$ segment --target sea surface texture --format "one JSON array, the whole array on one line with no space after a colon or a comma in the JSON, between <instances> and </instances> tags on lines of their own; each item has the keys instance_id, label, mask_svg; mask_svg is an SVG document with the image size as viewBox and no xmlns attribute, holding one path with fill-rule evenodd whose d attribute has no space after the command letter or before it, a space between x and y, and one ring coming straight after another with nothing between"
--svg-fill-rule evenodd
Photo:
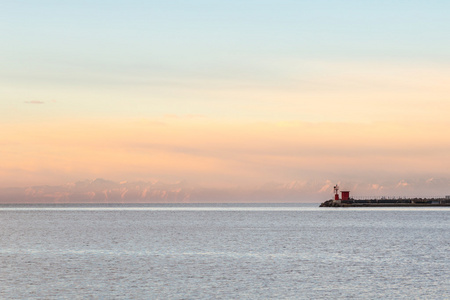
<instances>
[{"instance_id":1,"label":"sea surface texture","mask_svg":"<svg viewBox=\"0 0 450 300\"><path fill-rule=\"evenodd\" d=\"M231 205L144 205L112 206L0 206L0 299L348 299L450 299L450 208L319 208L315 205Z\"/></svg>"}]
</instances>

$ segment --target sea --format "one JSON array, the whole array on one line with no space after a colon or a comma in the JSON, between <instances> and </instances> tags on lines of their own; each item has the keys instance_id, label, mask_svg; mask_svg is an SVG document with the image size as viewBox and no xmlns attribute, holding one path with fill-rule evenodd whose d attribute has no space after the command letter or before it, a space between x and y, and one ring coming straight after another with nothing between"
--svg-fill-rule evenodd
<instances>
[{"instance_id":1,"label":"sea","mask_svg":"<svg viewBox=\"0 0 450 300\"><path fill-rule=\"evenodd\" d=\"M155 204L99 205L0 205L0 299L450 299L450 207L338 208L319 208L317 204Z\"/></svg>"}]
</instances>

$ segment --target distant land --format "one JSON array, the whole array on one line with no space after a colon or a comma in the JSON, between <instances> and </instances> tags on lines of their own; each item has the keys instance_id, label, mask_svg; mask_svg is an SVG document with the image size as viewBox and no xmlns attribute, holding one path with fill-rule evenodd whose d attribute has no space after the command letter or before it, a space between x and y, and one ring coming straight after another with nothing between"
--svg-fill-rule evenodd
<instances>
[{"instance_id":1,"label":"distant land","mask_svg":"<svg viewBox=\"0 0 450 300\"><path fill-rule=\"evenodd\" d=\"M332 187L336 182L329 180L293 181L285 183L272 182L252 187L209 187L195 186L185 182L167 183L155 180L150 181L117 182L98 178L94 180L87 180L61 185L44 185L24 187L10 187L0 188L0 203L6 204L47 203L259 203L291 203L295 202L302 203L319 203L332 198ZM361 197L379 196L438 197L443 197L450 194L450 180L443 178L439 179L429 178L415 181L408 181L404 180L373 184L349 182L338 183L344 188L352 190L353 195Z\"/></svg>"}]
</instances>

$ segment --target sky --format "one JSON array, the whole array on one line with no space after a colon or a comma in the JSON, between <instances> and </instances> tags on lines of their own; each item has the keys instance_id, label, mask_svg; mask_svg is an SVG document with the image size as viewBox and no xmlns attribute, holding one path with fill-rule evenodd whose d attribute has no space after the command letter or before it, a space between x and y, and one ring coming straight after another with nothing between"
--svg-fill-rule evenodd
<instances>
[{"instance_id":1,"label":"sky","mask_svg":"<svg viewBox=\"0 0 450 300\"><path fill-rule=\"evenodd\" d=\"M450 2L442 0L420 1L332 1L234 1L71 1L44 1L3 1L0 13L0 127L0 194L9 188L60 187L65 195L73 193L77 182L96 182L100 178L114 183L119 191L125 182L161 183L158 188L162 194L180 183L188 196L182 201L307 202L329 199L335 182L357 195L450 196L450 17Z\"/></svg>"}]
</instances>

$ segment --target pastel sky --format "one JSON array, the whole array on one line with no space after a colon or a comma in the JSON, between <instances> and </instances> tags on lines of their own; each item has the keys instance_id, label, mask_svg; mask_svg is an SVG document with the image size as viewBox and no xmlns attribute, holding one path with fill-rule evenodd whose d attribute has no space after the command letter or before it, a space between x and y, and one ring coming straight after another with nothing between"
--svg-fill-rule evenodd
<instances>
[{"instance_id":1,"label":"pastel sky","mask_svg":"<svg viewBox=\"0 0 450 300\"><path fill-rule=\"evenodd\" d=\"M215 190L210 201L224 191L246 190L248 202L263 200L255 190L274 188L270 196L274 202L287 200L276 197L278 191L297 186L299 200L305 201L314 196L328 198L330 184L337 183L362 195L378 195L384 192L399 195L450 194L450 2L445 0L409 1L320 0L314 1L261 0L257 1L139 1L59 1L3 1L0 10L0 127L0 187L60 186L88 179L103 178L117 182L134 181L177 183L182 182L191 187Z\"/></svg>"}]
</instances>

